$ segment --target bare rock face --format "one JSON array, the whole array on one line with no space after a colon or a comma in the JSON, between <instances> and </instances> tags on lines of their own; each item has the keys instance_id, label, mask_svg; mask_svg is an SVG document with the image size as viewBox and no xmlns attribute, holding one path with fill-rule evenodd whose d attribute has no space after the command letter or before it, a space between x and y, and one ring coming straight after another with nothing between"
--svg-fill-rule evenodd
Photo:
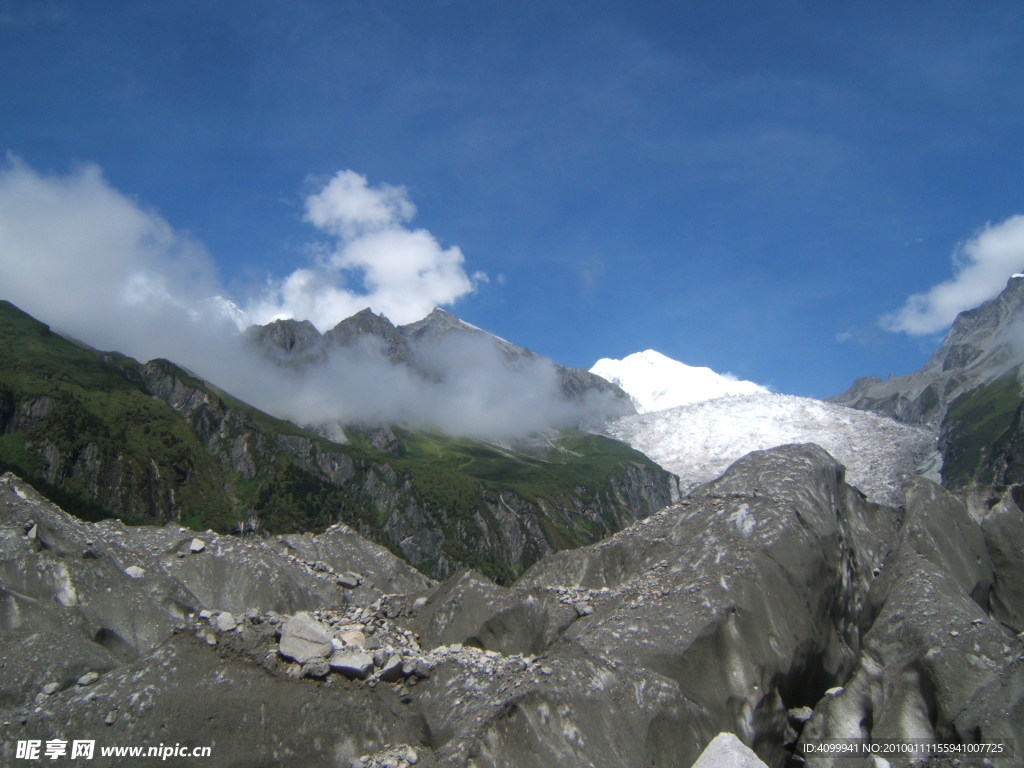
<instances>
[{"instance_id":1,"label":"bare rock face","mask_svg":"<svg viewBox=\"0 0 1024 768\"><path fill-rule=\"evenodd\" d=\"M1016 632L1024 632L1024 483L1005 488L995 489L974 488L967 493L968 505L973 515L979 522L993 570L993 583L989 605L992 616Z\"/></svg>"},{"instance_id":2,"label":"bare rock face","mask_svg":"<svg viewBox=\"0 0 1024 768\"><path fill-rule=\"evenodd\" d=\"M788 446L772 451L754 453L739 461L723 476L684 501L594 547L558 554L538 563L522 580L530 584L557 583L611 589L611 597L564 633L578 653L644 667L673 682L695 710L689 727L694 736L711 729L733 731L772 763L781 761L787 709L815 703L827 688L846 678L854 669L861 640L859 614L867 602L874 571L880 567L897 523L891 510L870 504L842 481L842 468L817 446ZM691 745L681 753L691 761L697 758Z\"/></svg>"},{"instance_id":3,"label":"bare rock face","mask_svg":"<svg viewBox=\"0 0 1024 768\"><path fill-rule=\"evenodd\" d=\"M901 539L904 544L934 563L940 564L948 576L955 580L959 587L984 609L989 607L994 580L994 568L989 555L986 538L980 525L969 513L966 504L937 484L922 478L916 478L905 486L906 516L901 533Z\"/></svg>"},{"instance_id":4,"label":"bare rock face","mask_svg":"<svg viewBox=\"0 0 1024 768\"><path fill-rule=\"evenodd\" d=\"M1004 563L1000 549L990 549L983 526L967 513L967 507L955 496L924 480L907 486L907 517L872 591L866 617L871 618L856 671L842 688L821 699L803 730L803 739L856 738L921 739L955 743L1009 739L1024 729L1024 689L1020 680L1021 640L998 617L1019 618L1024 605L1018 585L1019 573ZM859 763L815 757L814 765L855 765ZM1004 523L1005 508L991 517Z\"/></svg>"},{"instance_id":5,"label":"bare rock face","mask_svg":"<svg viewBox=\"0 0 1024 768\"><path fill-rule=\"evenodd\" d=\"M498 586L476 572L465 571L438 585L421 607L412 611L412 624L420 635L421 643L429 647L455 644L478 647L507 654L537 654L548 648L579 615L571 605L558 599L557 593L544 589L511 589Z\"/></svg>"}]
</instances>

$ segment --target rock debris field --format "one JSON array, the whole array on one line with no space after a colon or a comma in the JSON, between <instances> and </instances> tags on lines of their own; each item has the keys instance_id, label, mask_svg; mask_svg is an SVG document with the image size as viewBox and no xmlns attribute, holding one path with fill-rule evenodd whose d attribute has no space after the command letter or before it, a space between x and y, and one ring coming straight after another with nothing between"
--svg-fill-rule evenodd
<instances>
[{"instance_id":1,"label":"rock debris field","mask_svg":"<svg viewBox=\"0 0 1024 768\"><path fill-rule=\"evenodd\" d=\"M93 739L102 745L176 743L213 747L210 766L256 766L595 766L832 765L827 757L801 757L806 739L876 736L968 741L1010 739L1024 730L1024 549L1023 487L1015 486L978 498L956 497L926 479L911 480L899 507L876 504L845 482L843 467L816 445L790 445L750 454L677 503L592 546L548 555L506 589L469 570L436 584L342 525L315 536L231 537L167 526L130 528L115 521L87 524L63 512L10 473L0 480L0 751L9 765L18 739ZM842 766L878 764L844 758Z\"/></svg>"}]
</instances>

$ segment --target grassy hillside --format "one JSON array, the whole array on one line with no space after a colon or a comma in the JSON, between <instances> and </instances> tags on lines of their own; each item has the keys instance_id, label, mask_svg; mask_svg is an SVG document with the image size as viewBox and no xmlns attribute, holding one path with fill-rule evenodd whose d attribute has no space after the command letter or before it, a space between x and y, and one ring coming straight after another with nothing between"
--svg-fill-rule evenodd
<instances>
[{"instance_id":1,"label":"grassy hillside","mask_svg":"<svg viewBox=\"0 0 1024 768\"><path fill-rule=\"evenodd\" d=\"M952 403L943 422L940 443L944 457L943 482L947 487L958 488L977 480L988 482L988 478L980 477L992 447L1004 443L1013 422L1014 416L1024 400L1018 369L1014 369L993 382L963 395Z\"/></svg>"},{"instance_id":2,"label":"grassy hillside","mask_svg":"<svg viewBox=\"0 0 1024 768\"><path fill-rule=\"evenodd\" d=\"M0 433L0 469L14 471L39 486L77 515L89 519L116 515L128 522L150 522L165 516L171 495L179 507L203 511L201 516L208 525L224 528L232 525L232 505L224 486L219 468L194 433L172 409L140 388L138 362L117 355L104 356L69 342L7 302L0 302Z\"/></svg>"}]
</instances>

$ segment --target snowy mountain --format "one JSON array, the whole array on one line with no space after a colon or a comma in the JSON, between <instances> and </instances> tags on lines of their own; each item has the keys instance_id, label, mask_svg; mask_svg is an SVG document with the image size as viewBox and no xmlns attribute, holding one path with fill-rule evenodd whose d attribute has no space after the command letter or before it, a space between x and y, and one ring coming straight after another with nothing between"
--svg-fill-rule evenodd
<instances>
[{"instance_id":1,"label":"snowy mountain","mask_svg":"<svg viewBox=\"0 0 1024 768\"><path fill-rule=\"evenodd\" d=\"M902 481L922 469L933 473L937 470L934 431L903 424L882 416L803 397L764 393L724 397L621 418L609 424L605 433L630 445L680 477L684 492L719 476L727 467L746 453L792 443L817 443L847 467L847 481L865 493L873 502L902 504Z\"/></svg>"},{"instance_id":2,"label":"snowy mountain","mask_svg":"<svg viewBox=\"0 0 1024 768\"><path fill-rule=\"evenodd\" d=\"M693 367L667 357L652 349L632 354L621 360L602 358L589 371L620 387L629 394L639 414L733 395L747 395L767 393L766 389L752 382L739 380L729 375L719 374L706 367Z\"/></svg>"}]
</instances>

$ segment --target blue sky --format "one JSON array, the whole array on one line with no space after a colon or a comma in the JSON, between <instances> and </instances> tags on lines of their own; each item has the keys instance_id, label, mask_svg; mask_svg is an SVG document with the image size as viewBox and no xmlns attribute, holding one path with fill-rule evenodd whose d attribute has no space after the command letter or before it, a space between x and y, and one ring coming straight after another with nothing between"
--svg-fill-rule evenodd
<instances>
[{"instance_id":1,"label":"blue sky","mask_svg":"<svg viewBox=\"0 0 1024 768\"><path fill-rule=\"evenodd\" d=\"M844 390L858 375L904 374L921 366L941 336L941 319L914 323L897 319L909 298L952 280L950 307L986 292L1024 266L1024 167L1020 139L1024 118L1024 7L1018 2L531 2L83 2L0 0L0 149L9 153L3 175L9 201L26 199L15 179L68 187L90 169L97 175L75 187L110 201L80 218L93 223L110 209L166 223L155 260L170 270L197 262L198 282L251 309L273 284L279 310L287 277L317 264L348 294L373 293L367 272L353 267L351 218L314 219L309 203L344 178L349 191L393 202L388 228L422 234L426 257L459 261L465 282L448 308L467 321L571 366L651 348L689 364L711 366L792 394L827 396ZM26 266L46 257L28 227L0 258L29 276L6 296L46 319L46 290L61 264L36 274ZM89 268L106 269L102 257L74 251L79 238L68 224L66 252ZM34 209L17 214L49 230L63 226ZM932 299L920 299L916 319L933 311ZM72 289L93 293L80 276Z\"/></svg>"}]
</instances>

